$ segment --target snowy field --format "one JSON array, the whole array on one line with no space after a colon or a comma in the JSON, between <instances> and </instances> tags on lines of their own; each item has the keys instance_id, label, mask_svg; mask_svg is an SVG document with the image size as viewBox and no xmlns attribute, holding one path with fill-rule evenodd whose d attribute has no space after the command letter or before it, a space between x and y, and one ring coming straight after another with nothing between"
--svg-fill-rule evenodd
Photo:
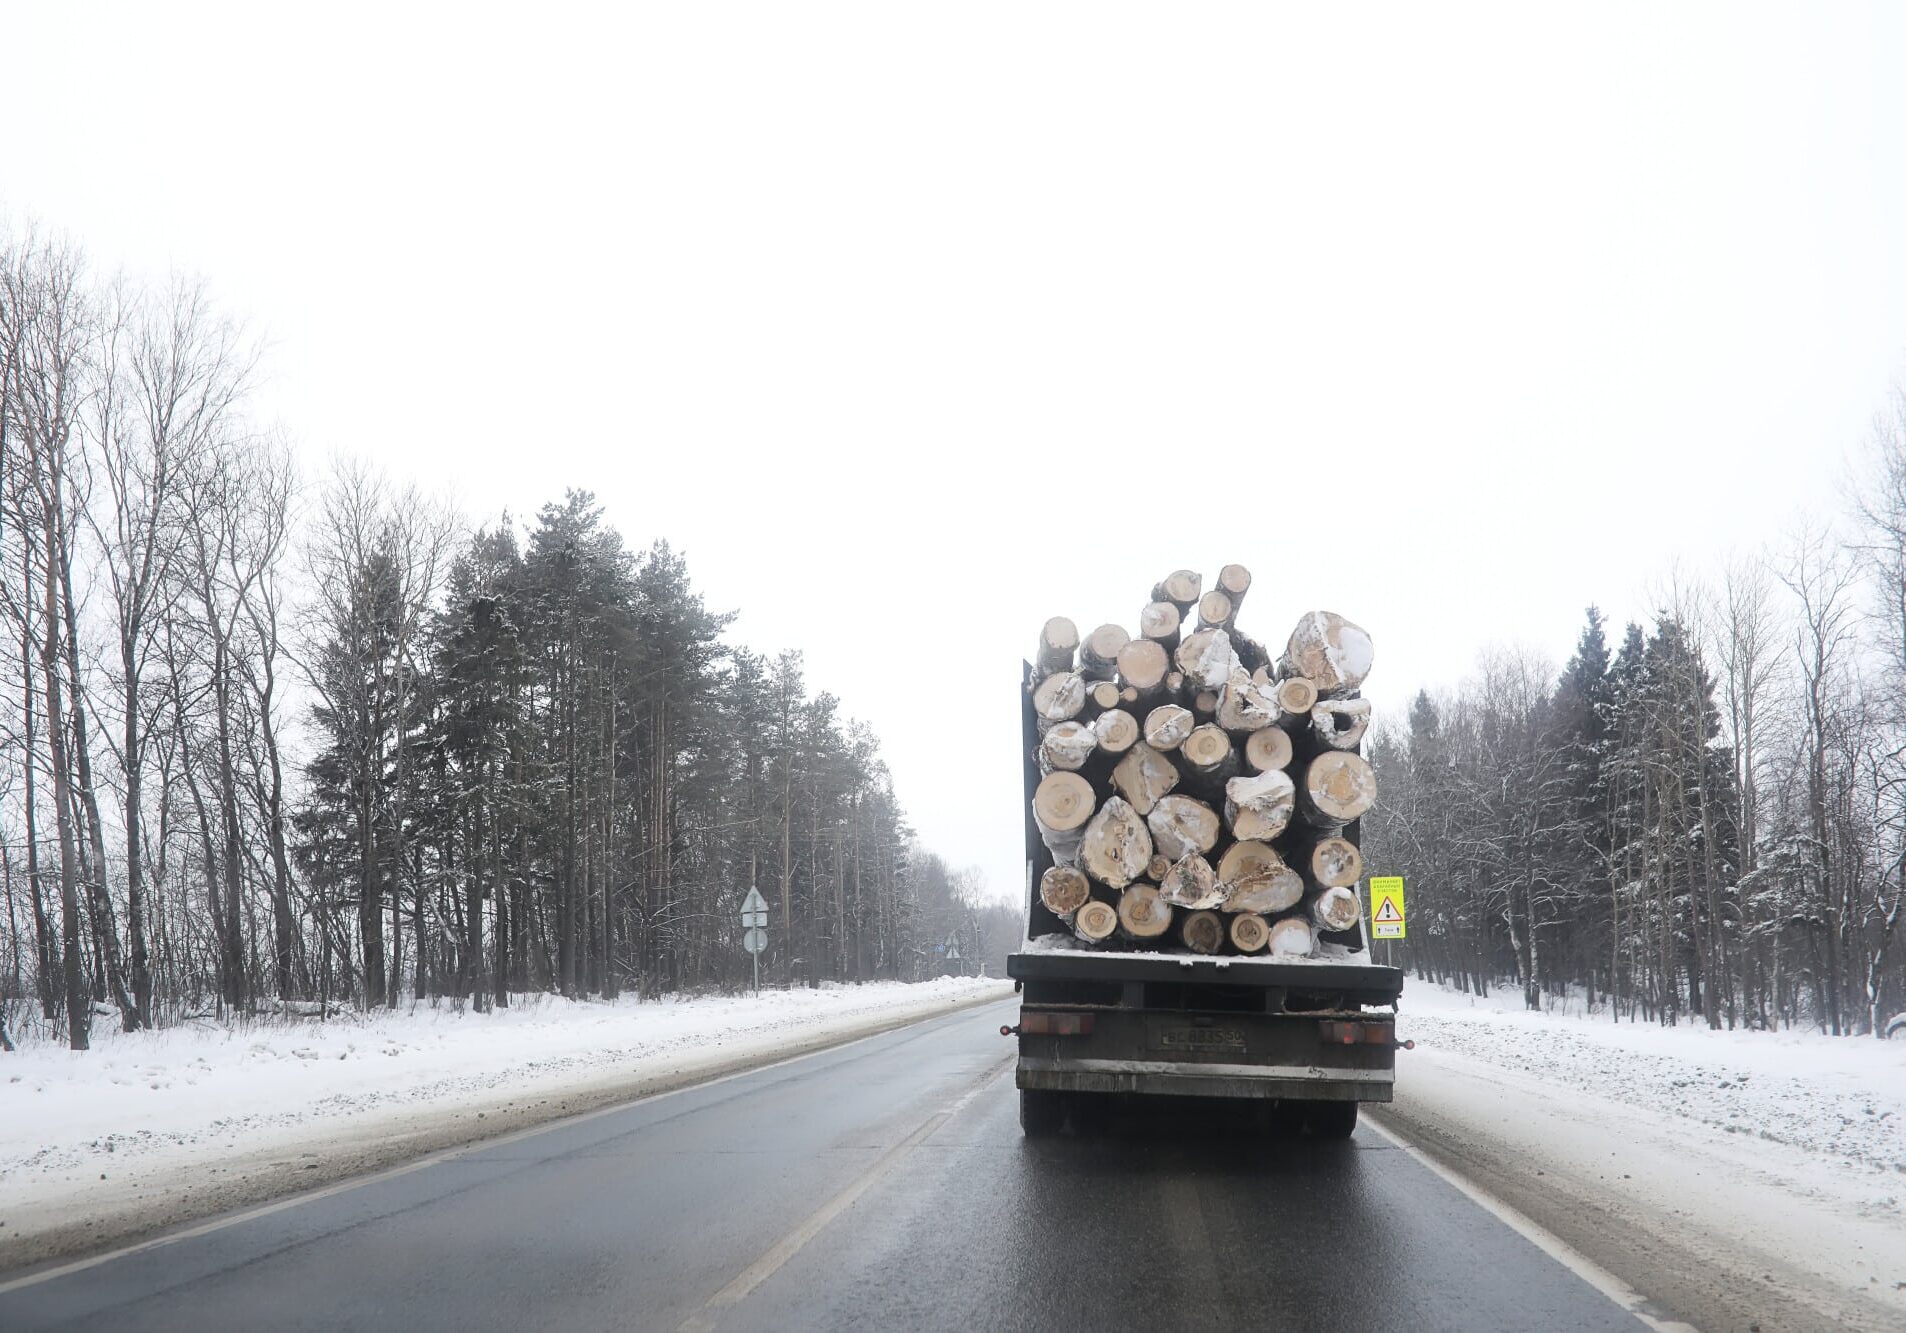
<instances>
[{"instance_id":1,"label":"snowy field","mask_svg":"<svg viewBox=\"0 0 1906 1333\"><path fill-rule=\"evenodd\" d=\"M140 1207L171 1221L392 1163L405 1156L811 1048L823 1042L1011 993L1010 983L984 979L943 979L919 984L883 983L765 992L757 996L575 1003L547 996L520 997L510 1008L480 1015L427 1007L317 1021L280 1019L228 1028L208 1023L128 1036L99 1024L90 1053L40 1043L0 1057L0 1268L45 1256L33 1238L61 1231L63 1249L95 1232L132 1234Z\"/></svg>"},{"instance_id":2,"label":"snowy field","mask_svg":"<svg viewBox=\"0 0 1906 1333\"><path fill-rule=\"evenodd\" d=\"M1481 999L1410 979L1398 1028L1418 1049L1399 1053L1397 1102L1381 1118L1485 1186L1648 1290L1647 1270L1658 1268L1656 1288L1685 1291L1685 1309L1733 1308L1769 1329L1789 1327L1906 1328L1906 1041L1628 1024L1563 1012L1528 1012L1516 990Z\"/></svg>"}]
</instances>

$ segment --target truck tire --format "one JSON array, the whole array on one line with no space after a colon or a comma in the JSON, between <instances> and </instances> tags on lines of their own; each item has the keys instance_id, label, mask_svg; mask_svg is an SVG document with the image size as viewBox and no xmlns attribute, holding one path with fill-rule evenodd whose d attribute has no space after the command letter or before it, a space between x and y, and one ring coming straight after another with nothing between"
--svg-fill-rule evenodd
<instances>
[{"instance_id":1,"label":"truck tire","mask_svg":"<svg viewBox=\"0 0 1906 1333\"><path fill-rule=\"evenodd\" d=\"M1314 1101L1306 1108L1305 1121L1307 1131L1311 1137L1322 1140L1345 1140L1351 1137L1357 1124L1359 1105L1356 1101Z\"/></svg>"},{"instance_id":2,"label":"truck tire","mask_svg":"<svg viewBox=\"0 0 1906 1333\"><path fill-rule=\"evenodd\" d=\"M1020 1094L1019 1116L1023 1134L1028 1138L1046 1138L1057 1134L1062 1129L1066 1114L1066 1103L1061 1093L1045 1090L1021 1089Z\"/></svg>"}]
</instances>

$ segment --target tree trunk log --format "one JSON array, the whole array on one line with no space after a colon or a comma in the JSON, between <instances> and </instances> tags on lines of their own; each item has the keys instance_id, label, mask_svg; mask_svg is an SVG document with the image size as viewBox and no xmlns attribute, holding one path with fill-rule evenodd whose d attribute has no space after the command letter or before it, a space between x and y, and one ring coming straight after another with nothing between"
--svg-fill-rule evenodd
<instances>
[{"instance_id":1,"label":"tree trunk log","mask_svg":"<svg viewBox=\"0 0 1906 1333\"><path fill-rule=\"evenodd\" d=\"M1281 728L1268 728L1251 734L1245 743L1244 762L1247 767L1258 773L1284 770L1290 765L1294 752L1289 734Z\"/></svg>"},{"instance_id":2,"label":"tree trunk log","mask_svg":"<svg viewBox=\"0 0 1906 1333\"><path fill-rule=\"evenodd\" d=\"M1121 703L1120 688L1116 682L1110 679L1085 683L1085 702L1081 716L1094 717L1106 710L1119 707Z\"/></svg>"},{"instance_id":3,"label":"tree trunk log","mask_svg":"<svg viewBox=\"0 0 1906 1333\"><path fill-rule=\"evenodd\" d=\"M1321 747L1349 751L1356 750L1371 721L1371 705L1367 699L1353 698L1321 701L1311 711L1311 728L1313 736Z\"/></svg>"},{"instance_id":4,"label":"tree trunk log","mask_svg":"<svg viewBox=\"0 0 1906 1333\"><path fill-rule=\"evenodd\" d=\"M1273 955L1292 956L1306 956L1314 952L1315 942L1311 924L1301 917L1291 916L1272 922L1269 929L1268 949Z\"/></svg>"},{"instance_id":5,"label":"tree trunk log","mask_svg":"<svg viewBox=\"0 0 1906 1333\"><path fill-rule=\"evenodd\" d=\"M1071 924L1074 935L1089 943L1097 944L1109 939L1118 927L1119 921L1117 910L1109 903L1093 900L1085 903L1074 914Z\"/></svg>"},{"instance_id":6,"label":"tree trunk log","mask_svg":"<svg viewBox=\"0 0 1906 1333\"><path fill-rule=\"evenodd\" d=\"M1043 841L1058 864L1073 865L1078 857L1084 829L1094 814L1096 797L1091 784L1080 774L1062 771L1045 776L1036 788L1033 800L1034 819Z\"/></svg>"},{"instance_id":7,"label":"tree trunk log","mask_svg":"<svg viewBox=\"0 0 1906 1333\"><path fill-rule=\"evenodd\" d=\"M1356 890L1350 887L1332 887L1324 890L1311 905L1311 918L1319 931L1343 931L1353 929L1360 920L1362 909Z\"/></svg>"},{"instance_id":8,"label":"tree trunk log","mask_svg":"<svg viewBox=\"0 0 1906 1333\"><path fill-rule=\"evenodd\" d=\"M1039 768L1043 777L1057 771L1076 772L1085 766L1097 748L1097 742L1092 728L1076 721L1068 721L1054 725L1041 740L1038 757Z\"/></svg>"},{"instance_id":9,"label":"tree trunk log","mask_svg":"<svg viewBox=\"0 0 1906 1333\"><path fill-rule=\"evenodd\" d=\"M1222 687L1238 663L1228 635L1220 628L1206 628L1186 636L1178 647L1174 655L1177 666L1184 672L1189 682L1202 689L1216 690Z\"/></svg>"},{"instance_id":10,"label":"tree trunk log","mask_svg":"<svg viewBox=\"0 0 1906 1333\"><path fill-rule=\"evenodd\" d=\"M1344 837L1330 835L1301 841L1293 848L1292 858L1314 883L1324 888L1352 886L1363 876L1364 864L1359 848Z\"/></svg>"},{"instance_id":11,"label":"tree trunk log","mask_svg":"<svg viewBox=\"0 0 1906 1333\"><path fill-rule=\"evenodd\" d=\"M1041 877L1040 888L1041 901L1048 910L1070 922L1073 916L1091 897L1091 887L1088 877L1075 867L1054 866L1047 869Z\"/></svg>"},{"instance_id":12,"label":"tree trunk log","mask_svg":"<svg viewBox=\"0 0 1906 1333\"><path fill-rule=\"evenodd\" d=\"M1252 576L1248 568L1241 564L1232 563L1222 566L1215 582L1216 588L1230 598L1234 616L1241 609L1244 598L1252 583Z\"/></svg>"},{"instance_id":13,"label":"tree trunk log","mask_svg":"<svg viewBox=\"0 0 1906 1333\"><path fill-rule=\"evenodd\" d=\"M1280 724L1290 728L1308 727L1311 712L1318 700L1318 692L1313 682L1304 677L1292 676L1278 681L1275 690L1275 699L1281 711Z\"/></svg>"},{"instance_id":14,"label":"tree trunk log","mask_svg":"<svg viewBox=\"0 0 1906 1333\"><path fill-rule=\"evenodd\" d=\"M1376 795L1375 778L1369 764L1353 752L1324 751L1311 760L1298 784L1298 810L1307 824L1322 831L1334 832L1364 814L1374 802Z\"/></svg>"},{"instance_id":15,"label":"tree trunk log","mask_svg":"<svg viewBox=\"0 0 1906 1333\"><path fill-rule=\"evenodd\" d=\"M1129 803L1114 795L1090 818L1080 843L1079 864L1092 879L1113 889L1122 889L1138 880L1148 868L1153 849L1149 831L1144 820Z\"/></svg>"},{"instance_id":16,"label":"tree trunk log","mask_svg":"<svg viewBox=\"0 0 1906 1333\"><path fill-rule=\"evenodd\" d=\"M1177 906L1195 910L1215 908L1221 904L1224 896L1215 872L1208 861L1202 856L1194 852L1187 854L1171 865L1160 883L1160 892L1167 901Z\"/></svg>"},{"instance_id":17,"label":"tree trunk log","mask_svg":"<svg viewBox=\"0 0 1906 1333\"><path fill-rule=\"evenodd\" d=\"M1168 601L1152 601L1141 611L1139 619L1139 631L1142 638L1159 643L1168 653L1176 649L1181 639L1182 617L1179 607Z\"/></svg>"},{"instance_id":18,"label":"tree trunk log","mask_svg":"<svg viewBox=\"0 0 1906 1333\"><path fill-rule=\"evenodd\" d=\"M1197 726L1196 718L1190 710L1175 704L1163 704L1151 710L1146 717L1143 730L1145 742L1161 753L1168 753L1179 748Z\"/></svg>"},{"instance_id":19,"label":"tree trunk log","mask_svg":"<svg viewBox=\"0 0 1906 1333\"><path fill-rule=\"evenodd\" d=\"M1163 691L1166 676L1170 668L1170 657L1161 645L1149 639L1130 640L1117 656L1117 671L1121 686L1135 690L1140 704L1157 698Z\"/></svg>"},{"instance_id":20,"label":"tree trunk log","mask_svg":"<svg viewBox=\"0 0 1906 1333\"><path fill-rule=\"evenodd\" d=\"M1188 788L1215 798L1222 796L1225 782L1237 771L1238 759L1236 748L1228 734L1215 724L1206 723L1196 727L1176 751L1175 756Z\"/></svg>"},{"instance_id":21,"label":"tree trunk log","mask_svg":"<svg viewBox=\"0 0 1906 1333\"><path fill-rule=\"evenodd\" d=\"M1216 954L1221 950L1226 938L1225 922L1216 912L1205 910L1191 911L1184 916L1180 924L1180 937L1186 947L1197 953L1206 954Z\"/></svg>"},{"instance_id":22,"label":"tree trunk log","mask_svg":"<svg viewBox=\"0 0 1906 1333\"><path fill-rule=\"evenodd\" d=\"M1181 775L1169 759L1141 741L1133 746L1114 768L1111 781L1113 786L1141 817L1149 815L1159 800L1171 792L1179 783Z\"/></svg>"},{"instance_id":23,"label":"tree trunk log","mask_svg":"<svg viewBox=\"0 0 1906 1333\"><path fill-rule=\"evenodd\" d=\"M1173 911L1169 904L1165 903L1154 886L1143 883L1134 883L1124 890L1119 899L1117 914L1121 930L1133 940L1147 940L1159 938L1171 930Z\"/></svg>"},{"instance_id":24,"label":"tree trunk log","mask_svg":"<svg viewBox=\"0 0 1906 1333\"><path fill-rule=\"evenodd\" d=\"M1181 568L1153 587L1151 600L1172 602L1182 615L1188 614L1198 602L1202 593L1202 575L1195 571Z\"/></svg>"},{"instance_id":25,"label":"tree trunk log","mask_svg":"<svg viewBox=\"0 0 1906 1333\"><path fill-rule=\"evenodd\" d=\"M1199 630L1208 629L1230 630L1235 613L1234 606L1231 599L1224 593L1214 589L1203 594L1198 605L1198 626Z\"/></svg>"},{"instance_id":26,"label":"tree trunk log","mask_svg":"<svg viewBox=\"0 0 1906 1333\"><path fill-rule=\"evenodd\" d=\"M1334 697L1354 693L1367 676L1373 662L1373 644L1367 632L1333 612L1317 611L1304 616L1290 635L1283 660L1286 669L1280 673L1305 677L1315 683L1321 695Z\"/></svg>"},{"instance_id":27,"label":"tree trunk log","mask_svg":"<svg viewBox=\"0 0 1906 1333\"><path fill-rule=\"evenodd\" d=\"M1281 835L1289 825L1295 809L1295 787L1289 775L1280 770L1272 770L1255 776L1234 777L1226 783L1225 821L1235 837L1241 840L1269 841Z\"/></svg>"},{"instance_id":28,"label":"tree trunk log","mask_svg":"<svg viewBox=\"0 0 1906 1333\"><path fill-rule=\"evenodd\" d=\"M1078 629L1069 618L1057 616L1046 621L1041 633L1035 660L1036 678L1041 679L1056 673L1073 671L1074 656L1079 643Z\"/></svg>"},{"instance_id":29,"label":"tree trunk log","mask_svg":"<svg viewBox=\"0 0 1906 1333\"><path fill-rule=\"evenodd\" d=\"M1214 721L1221 695L1215 690L1199 690L1193 695L1192 708L1195 716L1204 721Z\"/></svg>"},{"instance_id":30,"label":"tree trunk log","mask_svg":"<svg viewBox=\"0 0 1906 1333\"><path fill-rule=\"evenodd\" d=\"M1254 953L1264 948L1268 942L1269 928L1265 918L1255 913L1240 913L1230 917L1229 933L1232 944L1242 953Z\"/></svg>"},{"instance_id":31,"label":"tree trunk log","mask_svg":"<svg viewBox=\"0 0 1906 1333\"><path fill-rule=\"evenodd\" d=\"M1092 724L1092 729L1098 749L1111 756L1121 756L1129 752L1140 739L1140 728L1133 716L1121 708L1113 708L1099 714Z\"/></svg>"},{"instance_id":32,"label":"tree trunk log","mask_svg":"<svg viewBox=\"0 0 1906 1333\"><path fill-rule=\"evenodd\" d=\"M1172 863L1164 854L1156 849L1156 840L1154 836L1154 852L1150 862L1146 878L1153 882L1162 884L1166 877L1170 872Z\"/></svg>"},{"instance_id":33,"label":"tree trunk log","mask_svg":"<svg viewBox=\"0 0 1906 1333\"><path fill-rule=\"evenodd\" d=\"M1218 861L1217 873L1225 894L1223 906L1227 912L1282 912L1297 904L1303 897L1303 878L1286 865L1269 844L1253 840L1233 843Z\"/></svg>"},{"instance_id":34,"label":"tree trunk log","mask_svg":"<svg viewBox=\"0 0 1906 1333\"><path fill-rule=\"evenodd\" d=\"M1187 854L1208 854L1215 847L1221 832L1220 816L1210 805L1189 796L1173 794L1161 798L1147 817L1147 823L1157 849L1175 862Z\"/></svg>"},{"instance_id":35,"label":"tree trunk log","mask_svg":"<svg viewBox=\"0 0 1906 1333\"><path fill-rule=\"evenodd\" d=\"M1097 627L1081 642L1079 650L1080 673L1089 680L1110 679L1115 672L1119 652L1130 642L1130 636L1121 626L1109 623Z\"/></svg>"},{"instance_id":36,"label":"tree trunk log","mask_svg":"<svg viewBox=\"0 0 1906 1333\"><path fill-rule=\"evenodd\" d=\"M1060 672L1047 677L1033 689L1033 703L1036 721L1042 733L1058 723L1075 719L1084 709L1086 694L1085 684L1077 674L1072 672Z\"/></svg>"},{"instance_id":37,"label":"tree trunk log","mask_svg":"<svg viewBox=\"0 0 1906 1333\"><path fill-rule=\"evenodd\" d=\"M1227 731L1243 733L1255 732L1271 726L1281 719L1283 712L1273 690L1257 684L1241 667L1232 672L1219 693L1215 721Z\"/></svg>"}]
</instances>

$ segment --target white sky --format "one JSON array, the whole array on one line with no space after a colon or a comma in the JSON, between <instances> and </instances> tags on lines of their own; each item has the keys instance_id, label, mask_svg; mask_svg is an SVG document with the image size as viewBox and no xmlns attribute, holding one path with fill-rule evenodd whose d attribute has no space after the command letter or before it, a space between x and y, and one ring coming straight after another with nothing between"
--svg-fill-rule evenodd
<instances>
[{"instance_id":1,"label":"white sky","mask_svg":"<svg viewBox=\"0 0 1906 1333\"><path fill-rule=\"evenodd\" d=\"M272 342L264 403L317 463L340 449L453 491L471 515L529 514L568 485L594 489L632 545L674 541L716 609L740 607L739 640L806 650L811 678L877 727L912 818L930 845L1017 894L1021 832L1015 670L1047 614L1131 624L1155 578L1240 559L1258 575L1243 623L1270 641L1315 604L1349 613L1377 636L1377 704L1462 678L1485 642L1522 641L1564 659L1590 600L1618 619L1647 612L1644 589L1668 567L1779 536L1798 506L1830 506L1841 469L1906 360L1906 12L1856 6L1363 6L1353 15L1264 6L667 4L630 9L346 7L10 4L6 7L0 206L71 232L103 267L200 272Z\"/></svg>"}]
</instances>

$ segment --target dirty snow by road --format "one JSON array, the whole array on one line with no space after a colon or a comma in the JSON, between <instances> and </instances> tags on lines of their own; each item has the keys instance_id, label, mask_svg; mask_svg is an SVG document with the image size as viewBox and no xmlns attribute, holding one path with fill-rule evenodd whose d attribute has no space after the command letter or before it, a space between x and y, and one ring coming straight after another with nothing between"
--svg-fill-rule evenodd
<instances>
[{"instance_id":1,"label":"dirty snow by road","mask_svg":"<svg viewBox=\"0 0 1906 1333\"><path fill-rule=\"evenodd\" d=\"M1400 1055L1397 1100L1380 1118L1693 1323L1705 1328L1906 1328L1906 1043L1799 1033L1724 1032L1609 1022L1605 1015L1526 1011L1517 992L1481 999L1411 980L1398 1027L1419 1046Z\"/></svg>"},{"instance_id":2,"label":"dirty snow by road","mask_svg":"<svg viewBox=\"0 0 1906 1333\"><path fill-rule=\"evenodd\" d=\"M884 983L764 992L759 996L577 1003L546 996L518 997L510 1008L481 1015L428 1007L315 1021L278 1019L228 1027L209 1023L138 1034L96 1031L94 1050L76 1053L44 1042L0 1058L0 1269L147 1229L397 1162L423 1152L802 1051L826 1042L1010 993L1009 983L984 979L943 979L919 984Z\"/></svg>"}]
</instances>

